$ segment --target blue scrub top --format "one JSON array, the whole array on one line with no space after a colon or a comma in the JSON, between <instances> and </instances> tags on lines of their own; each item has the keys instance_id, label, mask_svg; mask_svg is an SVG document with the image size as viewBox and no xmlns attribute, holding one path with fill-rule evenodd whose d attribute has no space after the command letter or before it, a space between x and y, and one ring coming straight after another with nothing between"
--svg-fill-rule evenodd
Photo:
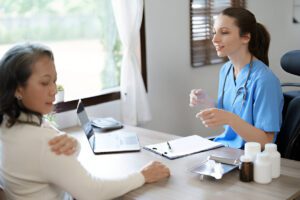
<instances>
[{"instance_id":1,"label":"blue scrub top","mask_svg":"<svg viewBox=\"0 0 300 200\"><path fill-rule=\"evenodd\" d=\"M280 129L282 121L283 96L279 80L265 64L259 60L254 60L252 66L247 84L246 92L244 85L245 84L250 67L249 63L243 68L236 79L234 79L233 64L229 61L223 65L220 71L219 78L218 101L218 108L226 110L234 113L250 124L266 132L275 132L274 142ZM228 125L224 125L225 131L220 136L216 137L214 141L220 142L226 146L234 148L244 148L245 141ZM223 101L222 105L222 92L224 83L228 70L230 70L225 84ZM246 93L245 100L242 99Z\"/></svg>"}]
</instances>

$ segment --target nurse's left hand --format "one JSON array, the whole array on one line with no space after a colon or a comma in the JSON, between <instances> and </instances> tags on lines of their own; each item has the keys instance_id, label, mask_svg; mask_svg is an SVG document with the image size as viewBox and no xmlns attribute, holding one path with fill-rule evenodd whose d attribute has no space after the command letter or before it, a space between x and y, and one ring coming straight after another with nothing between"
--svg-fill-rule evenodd
<instances>
[{"instance_id":1,"label":"nurse's left hand","mask_svg":"<svg viewBox=\"0 0 300 200\"><path fill-rule=\"evenodd\" d=\"M235 115L232 113L221 109L213 108L208 108L210 109L206 109L196 114L196 117L200 119L205 127L212 128L228 124L230 124L230 121L233 120L233 119Z\"/></svg>"},{"instance_id":2,"label":"nurse's left hand","mask_svg":"<svg viewBox=\"0 0 300 200\"><path fill-rule=\"evenodd\" d=\"M50 145L51 149L51 151L58 155L62 154L66 155L70 155L76 152L76 149L78 145L77 141L75 138L71 137L66 134L62 134L62 135L57 136L50 140L48 143Z\"/></svg>"}]
</instances>

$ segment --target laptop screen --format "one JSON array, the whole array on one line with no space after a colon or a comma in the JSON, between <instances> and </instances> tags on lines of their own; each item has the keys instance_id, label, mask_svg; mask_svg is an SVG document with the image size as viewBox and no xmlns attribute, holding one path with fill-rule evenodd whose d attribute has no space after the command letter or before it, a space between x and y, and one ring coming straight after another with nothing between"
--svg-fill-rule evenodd
<instances>
[{"instance_id":1,"label":"laptop screen","mask_svg":"<svg viewBox=\"0 0 300 200\"><path fill-rule=\"evenodd\" d=\"M95 139L94 134L93 128L91 123L86 112L83 104L81 100L78 101L77 110L77 115L81 125L87 137L92 148L94 148Z\"/></svg>"}]
</instances>

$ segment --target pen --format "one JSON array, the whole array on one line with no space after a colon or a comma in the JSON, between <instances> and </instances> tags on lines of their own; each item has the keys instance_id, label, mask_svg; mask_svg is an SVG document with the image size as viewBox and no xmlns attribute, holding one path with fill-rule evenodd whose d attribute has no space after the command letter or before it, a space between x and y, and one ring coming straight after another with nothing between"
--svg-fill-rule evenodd
<instances>
[{"instance_id":1,"label":"pen","mask_svg":"<svg viewBox=\"0 0 300 200\"><path fill-rule=\"evenodd\" d=\"M172 150L171 146L169 142L167 142L168 147L171 152Z\"/></svg>"}]
</instances>

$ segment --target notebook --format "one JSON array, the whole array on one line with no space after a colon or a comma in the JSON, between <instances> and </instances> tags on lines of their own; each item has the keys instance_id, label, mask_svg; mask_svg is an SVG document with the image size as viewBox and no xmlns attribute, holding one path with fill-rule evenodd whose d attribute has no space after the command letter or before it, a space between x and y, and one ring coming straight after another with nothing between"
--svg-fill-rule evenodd
<instances>
[{"instance_id":1,"label":"notebook","mask_svg":"<svg viewBox=\"0 0 300 200\"><path fill-rule=\"evenodd\" d=\"M145 146L144 149L145 149L158 154L169 159L174 159L205 151L206 151L224 146L223 145L223 144L217 142L211 141L198 135L193 135L185 137L184 137L169 141L161 143L150 145Z\"/></svg>"},{"instance_id":2,"label":"notebook","mask_svg":"<svg viewBox=\"0 0 300 200\"><path fill-rule=\"evenodd\" d=\"M93 127L91 122L88 117L83 104L80 99L77 106L77 114L78 118L87 138L92 149L95 154L111 153L126 152L140 151L141 149L138 138L136 133L125 131L122 129L114 131L108 132L96 132Z\"/></svg>"}]
</instances>

